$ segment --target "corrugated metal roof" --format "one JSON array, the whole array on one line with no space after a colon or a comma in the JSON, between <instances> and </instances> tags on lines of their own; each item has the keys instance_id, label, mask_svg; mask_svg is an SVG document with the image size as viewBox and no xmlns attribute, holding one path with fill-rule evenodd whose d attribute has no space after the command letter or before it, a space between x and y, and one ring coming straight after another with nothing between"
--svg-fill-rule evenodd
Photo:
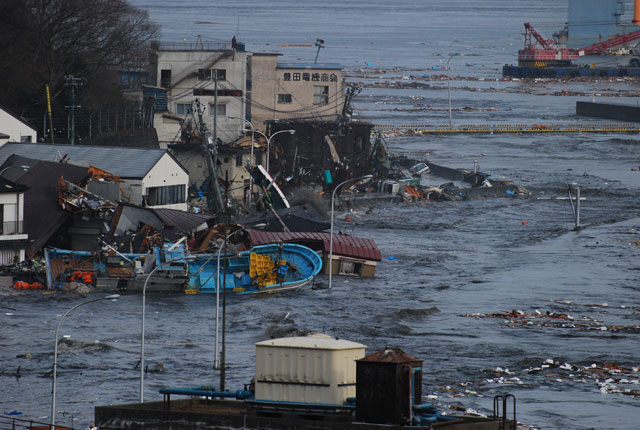
<instances>
[{"instance_id":1,"label":"corrugated metal roof","mask_svg":"<svg viewBox=\"0 0 640 430\"><path fill-rule=\"evenodd\" d=\"M277 66L278 69L323 69L342 70L343 66L339 64L335 63L278 63Z\"/></svg>"},{"instance_id":2,"label":"corrugated metal roof","mask_svg":"<svg viewBox=\"0 0 640 430\"><path fill-rule=\"evenodd\" d=\"M37 144L17 143L8 143L0 148L0 164L4 163L11 155L15 154L26 157L46 161L57 162L66 155L70 163L79 165L94 166L124 178L143 178L166 152L166 150L141 148L93 146Z\"/></svg>"},{"instance_id":3,"label":"corrugated metal roof","mask_svg":"<svg viewBox=\"0 0 640 430\"><path fill-rule=\"evenodd\" d=\"M282 338L267 340L256 343L257 346L314 349L333 350L362 349L367 347L363 344L341 339L336 339L326 335L318 334L313 334L308 336Z\"/></svg>"},{"instance_id":4,"label":"corrugated metal roof","mask_svg":"<svg viewBox=\"0 0 640 430\"><path fill-rule=\"evenodd\" d=\"M396 363L421 363L422 361L410 356L402 351L401 349L385 349L381 351L373 354L356 361L369 362Z\"/></svg>"},{"instance_id":5,"label":"corrugated metal roof","mask_svg":"<svg viewBox=\"0 0 640 430\"><path fill-rule=\"evenodd\" d=\"M216 218L214 216L208 215L191 213L177 210L167 209L154 209L154 211L164 224L168 226L176 227L185 232L191 232L201 225L205 223L210 219Z\"/></svg>"},{"instance_id":6,"label":"corrugated metal roof","mask_svg":"<svg viewBox=\"0 0 640 430\"><path fill-rule=\"evenodd\" d=\"M249 230L249 235L252 245L258 245L281 242L317 242L322 243L322 250L327 253L329 252L331 234L319 232L272 232L256 230ZM368 260L381 261L381 253L374 240L338 234L334 234L333 243L333 254ZM317 250L318 248L311 247Z\"/></svg>"}]
</instances>

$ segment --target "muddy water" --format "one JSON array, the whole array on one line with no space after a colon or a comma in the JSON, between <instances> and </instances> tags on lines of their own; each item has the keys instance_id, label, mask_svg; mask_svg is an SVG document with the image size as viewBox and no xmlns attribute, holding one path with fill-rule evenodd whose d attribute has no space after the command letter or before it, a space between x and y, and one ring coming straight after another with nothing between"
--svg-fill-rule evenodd
<instances>
[{"instance_id":1,"label":"muddy water","mask_svg":"<svg viewBox=\"0 0 640 430\"><path fill-rule=\"evenodd\" d=\"M637 426L640 354L638 338L640 279L640 174L640 139L634 135L582 135L534 136L436 136L387 139L392 151L454 167L472 168L474 159L495 178L512 180L530 190L530 195L455 202L396 204L377 204L348 214L336 212L337 229L376 240L383 254L375 279L335 277L332 291L326 288L326 277L318 277L313 288L290 294L228 300L227 388L236 389L251 379L254 369L254 343L272 336L318 331L366 344L370 353L386 346L397 346L424 361L423 393L443 408L454 406L489 413L494 395L509 392L518 397L518 420L543 429L628 429ZM248 49L273 50L278 43L304 43L323 35L328 45L320 57L356 69L366 62L391 66L423 68L419 71L397 71L397 75L427 73L447 55L458 51L482 55L454 59L456 76L498 77L499 63L514 62L515 49L521 44L521 24L527 20L560 25L565 19L566 2L542 1L407 2L405 9L375 1L364 4L331 2L304 6L288 1L214 3L192 0L175 7L164 1L137 1L162 23L166 38L192 37L192 24L206 35L229 39L239 14ZM58 423L90 425L94 406L137 401L139 394L139 349L141 298L132 294L113 302L97 302L80 308L65 320L60 334L70 336L60 348L58 380ZM16 294L4 291L0 312L0 412L21 411L25 417L49 421L53 335L61 314L86 298L32 292ZM150 295L147 300L146 355L149 363L145 400L159 400L158 388L168 386L218 385L218 372L213 370L215 297ZM579 122L574 115L576 97L466 91L467 82L453 81L452 107L478 106L495 110L453 111L456 124ZM447 123L447 91L443 90L404 90L365 88L356 101L360 115L376 123ZM582 230L575 233L569 202L563 199L569 182L582 186ZM637 90L637 83L539 84L533 86L539 92L565 85L572 90L595 93L608 86ZM412 107L416 96L439 110L428 112L397 111L393 105L374 103L390 97L401 101L400 106ZM309 60L315 51L286 51L289 60ZM216 24L193 24L204 17ZM498 82L493 85L530 85ZM22 377L13 376L19 366Z\"/></svg>"}]
</instances>

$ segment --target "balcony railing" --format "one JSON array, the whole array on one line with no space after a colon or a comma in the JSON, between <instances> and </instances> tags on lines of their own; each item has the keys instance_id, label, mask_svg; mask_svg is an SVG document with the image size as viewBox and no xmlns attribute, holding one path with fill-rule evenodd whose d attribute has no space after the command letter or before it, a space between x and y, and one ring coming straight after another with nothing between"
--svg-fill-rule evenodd
<instances>
[{"instance_id":1,"label":"balcony railing","mask_svg":"<svg viewBox=\"0 0 640 430\"><path fill-rule=\"evenodd\" d=\"M23 234L24 230L23 229L23 221L9 221L0 223L0 235L4 235Z\"/></svg>"}]
</instances>

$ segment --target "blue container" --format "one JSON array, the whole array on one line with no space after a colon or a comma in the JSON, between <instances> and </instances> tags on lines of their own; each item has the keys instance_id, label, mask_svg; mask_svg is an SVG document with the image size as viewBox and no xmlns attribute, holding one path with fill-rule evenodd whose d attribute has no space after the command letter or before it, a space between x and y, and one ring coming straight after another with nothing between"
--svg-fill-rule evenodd
<instances>
[{"instance_id":1,"label":"blue container","mask_svg":"<svg viewBox=\"0 0 640 430\"><path fill-rule=\"evenodd\" d=\"M324 176L325 184L330 185L333 183L331 172L330 170L325 170L324 172Z\"/></svg>"}]
</instances>

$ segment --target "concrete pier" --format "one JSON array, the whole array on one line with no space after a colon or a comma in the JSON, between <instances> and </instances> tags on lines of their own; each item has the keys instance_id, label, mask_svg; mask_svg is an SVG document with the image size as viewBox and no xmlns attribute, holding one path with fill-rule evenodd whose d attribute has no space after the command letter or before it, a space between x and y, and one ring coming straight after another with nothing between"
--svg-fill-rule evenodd
<instances>
[{"instance_id":1,"label":"concrete pier","mask_svg":"<svg viewBox=\"0 0 640 430\"><path fill-rule=\"evenodd\" d=\"M578 101L576 104L576 114L582 116L596 117L624 121L640 122L640 106L629 105L613 103L587 102Z\"/></svg>"}]
</instances>

